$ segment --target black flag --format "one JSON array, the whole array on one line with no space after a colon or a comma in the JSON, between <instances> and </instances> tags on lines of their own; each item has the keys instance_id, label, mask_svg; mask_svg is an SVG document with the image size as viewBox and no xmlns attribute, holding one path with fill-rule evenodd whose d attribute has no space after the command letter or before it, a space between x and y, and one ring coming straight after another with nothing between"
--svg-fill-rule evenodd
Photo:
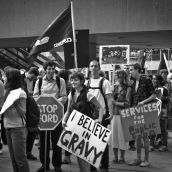
<instances>
[{"instance_id":1,"label":"black flag","mask_svg":"<svg viewBox=\"0 0 172 172\"><path fill-rule=\"evenodd\" d=\"M89 30L77 30L75 31L76 35L76 42L77 56L77 60L78 68L81 68L88 67L89 63ZM74 47L72 43L69 43L64 45L64 51L65 67L67 69L75 68L74 59Z\"/></svg>"},{"instance_id":2,"label":"black flag","mask_svg":"<svg viewBox=\"0 0 172 172\"><path fill-rule=\"evenodd\" d=\"M29 56L35 56L42 52L45 52L50 51L67 43L72 42L73 42L72 29L72 24L71 9L71 5L59 15L48 27L44 32L34 43L29 54Z\"/></svg>"}]
</instances>

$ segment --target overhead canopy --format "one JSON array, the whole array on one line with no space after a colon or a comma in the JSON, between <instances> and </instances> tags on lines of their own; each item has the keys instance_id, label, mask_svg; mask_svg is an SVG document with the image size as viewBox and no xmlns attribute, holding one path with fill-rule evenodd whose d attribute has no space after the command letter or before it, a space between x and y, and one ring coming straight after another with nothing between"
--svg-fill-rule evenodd
<instances>
[{"instance_id":1,"label":"overhead canopy","mask_svg":"<svg viewBox=\"0 0 172 172\"><path fill-rule=\"evenodd\" d=\"M97 45L130 45L133 47L138 48L136 47L143 48L172 48L172 30L166 30L164 31L152 31L132 32L124 32L108 33L104 33L90 34L90 43L94 43ZM36 38L37 37L24 37L20 38L4 38L0 39L0 48L25 48L29 47Z\"/></svg>"}]
</instances>

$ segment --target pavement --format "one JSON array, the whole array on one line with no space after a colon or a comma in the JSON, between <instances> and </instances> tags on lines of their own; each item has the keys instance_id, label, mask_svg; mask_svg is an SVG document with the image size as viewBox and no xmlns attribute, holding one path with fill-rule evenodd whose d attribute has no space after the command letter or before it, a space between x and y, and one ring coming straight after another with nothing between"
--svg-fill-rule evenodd
<instances>
[{"instance_id":1,"label":"pavement","mask_svg":"<svg viewBox=\"0 0 172 172\"><path fill-rule=\"evenodd\" d=\"M109 156L110 160L109 165L109 172L172 172L172 146L169 151L165 152L157 152L159 151L150 152L150 161L151 165L148 167L130 166L126 164L114 164L112 163L113 159L113 151L111 147L109 147ZM0 155L0 172L13 172L11 161L10 159L7 145L4 145L3 150L3 154ZM77 161L76 157L72 155L71 157L72 163L67 165L62 165L62 168L63 172L79 172L79 167L78 169ZM41 165L38 158L38 160L34 161L29 160L30 170L32 172L36 172L37 170ZM133 151L127 150L125 155L127 163L135 159L136 157L136 151ZM38 147L34 145L33 152L34 155L38 157ZM51 165L50 168L51 170L48 172L53 172L53 168ZM64 153L63 151L63 155L64 157Z\"/></svg>"}]
</instances>

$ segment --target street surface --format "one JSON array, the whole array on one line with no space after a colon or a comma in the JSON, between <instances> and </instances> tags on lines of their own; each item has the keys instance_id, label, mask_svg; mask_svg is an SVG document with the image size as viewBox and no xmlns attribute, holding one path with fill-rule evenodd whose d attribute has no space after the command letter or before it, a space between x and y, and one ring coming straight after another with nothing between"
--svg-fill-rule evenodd
<instances>
[{"instance_id":1,"label":"street surface","mask_svg":"<svg viewBox=\"0 0 172 172\"><path fill-rule=\"evenodd\" d=\"M113 157L113 152L111 146L109 150L110 154L110 159L109 168L109 172L172 172L172 148L170 151L166 152L157 152L159 151L151 152L150 155L150 159L151 165L152 166L148 167L130 166L126 164L114 164L112 163ZM7 145L4 145L3 150L3 154L0 155L0 172L13 172L11 162L9 155L8 149ZM79 172L79 167L78 169L77 161L75 156L71 156L72 163L67 165L62 165L62 168L63 172ZM30 166L31 172L36 172L37 170L41 165L39 161L40 160L33 161L29 160L29 164ZM126 153L126 161L129 162L136 158L136 151L131 151L127 150ZM33 152L33 154L37 156L38 158L38 147L34 145ZM53 172L53 168L51 164L50 168L51 168L50 172ZM63 154L64 156L64 151Z\"/></svg>"}]
</instances>

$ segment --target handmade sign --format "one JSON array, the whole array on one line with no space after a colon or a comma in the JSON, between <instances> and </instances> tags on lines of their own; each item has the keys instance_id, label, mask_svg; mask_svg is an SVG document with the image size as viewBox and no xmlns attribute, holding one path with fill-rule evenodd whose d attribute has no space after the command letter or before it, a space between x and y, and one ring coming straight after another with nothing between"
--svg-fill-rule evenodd
<instances>
[{"instance_id":1,"label":"handmade sign","mask_svg":"<svg viewBox=\"0 0 172 172\"><path fill-rule=\"evenodd\" d=\"M146 137L152 135L161 133L160 128L158 116L159 110L157 104L157 102L153 102L153 103L146 104L133 107L126 109L121 110L120 112L122 124L123 129L124 133L125 140L128 141L134 140L139 136L143 137L146 136Z\"/></svg>"},{"instance_id":2,"label":"handmade sign","mask_svg":"<svg viewBox=\"0 0 172 172\"><path fill-rule=\"evenodd\" d=\"M59 146L64 149L81 158L88 162L97 168L99 168L102 156L105 149L110 136L110 130L104 127L98 123L96 123L89 117L75 110L71 113L69 120L68 118L68 120L66 129L62 132L61 136L58 142L58 146Z\"/></svg>"}]
</instances>

